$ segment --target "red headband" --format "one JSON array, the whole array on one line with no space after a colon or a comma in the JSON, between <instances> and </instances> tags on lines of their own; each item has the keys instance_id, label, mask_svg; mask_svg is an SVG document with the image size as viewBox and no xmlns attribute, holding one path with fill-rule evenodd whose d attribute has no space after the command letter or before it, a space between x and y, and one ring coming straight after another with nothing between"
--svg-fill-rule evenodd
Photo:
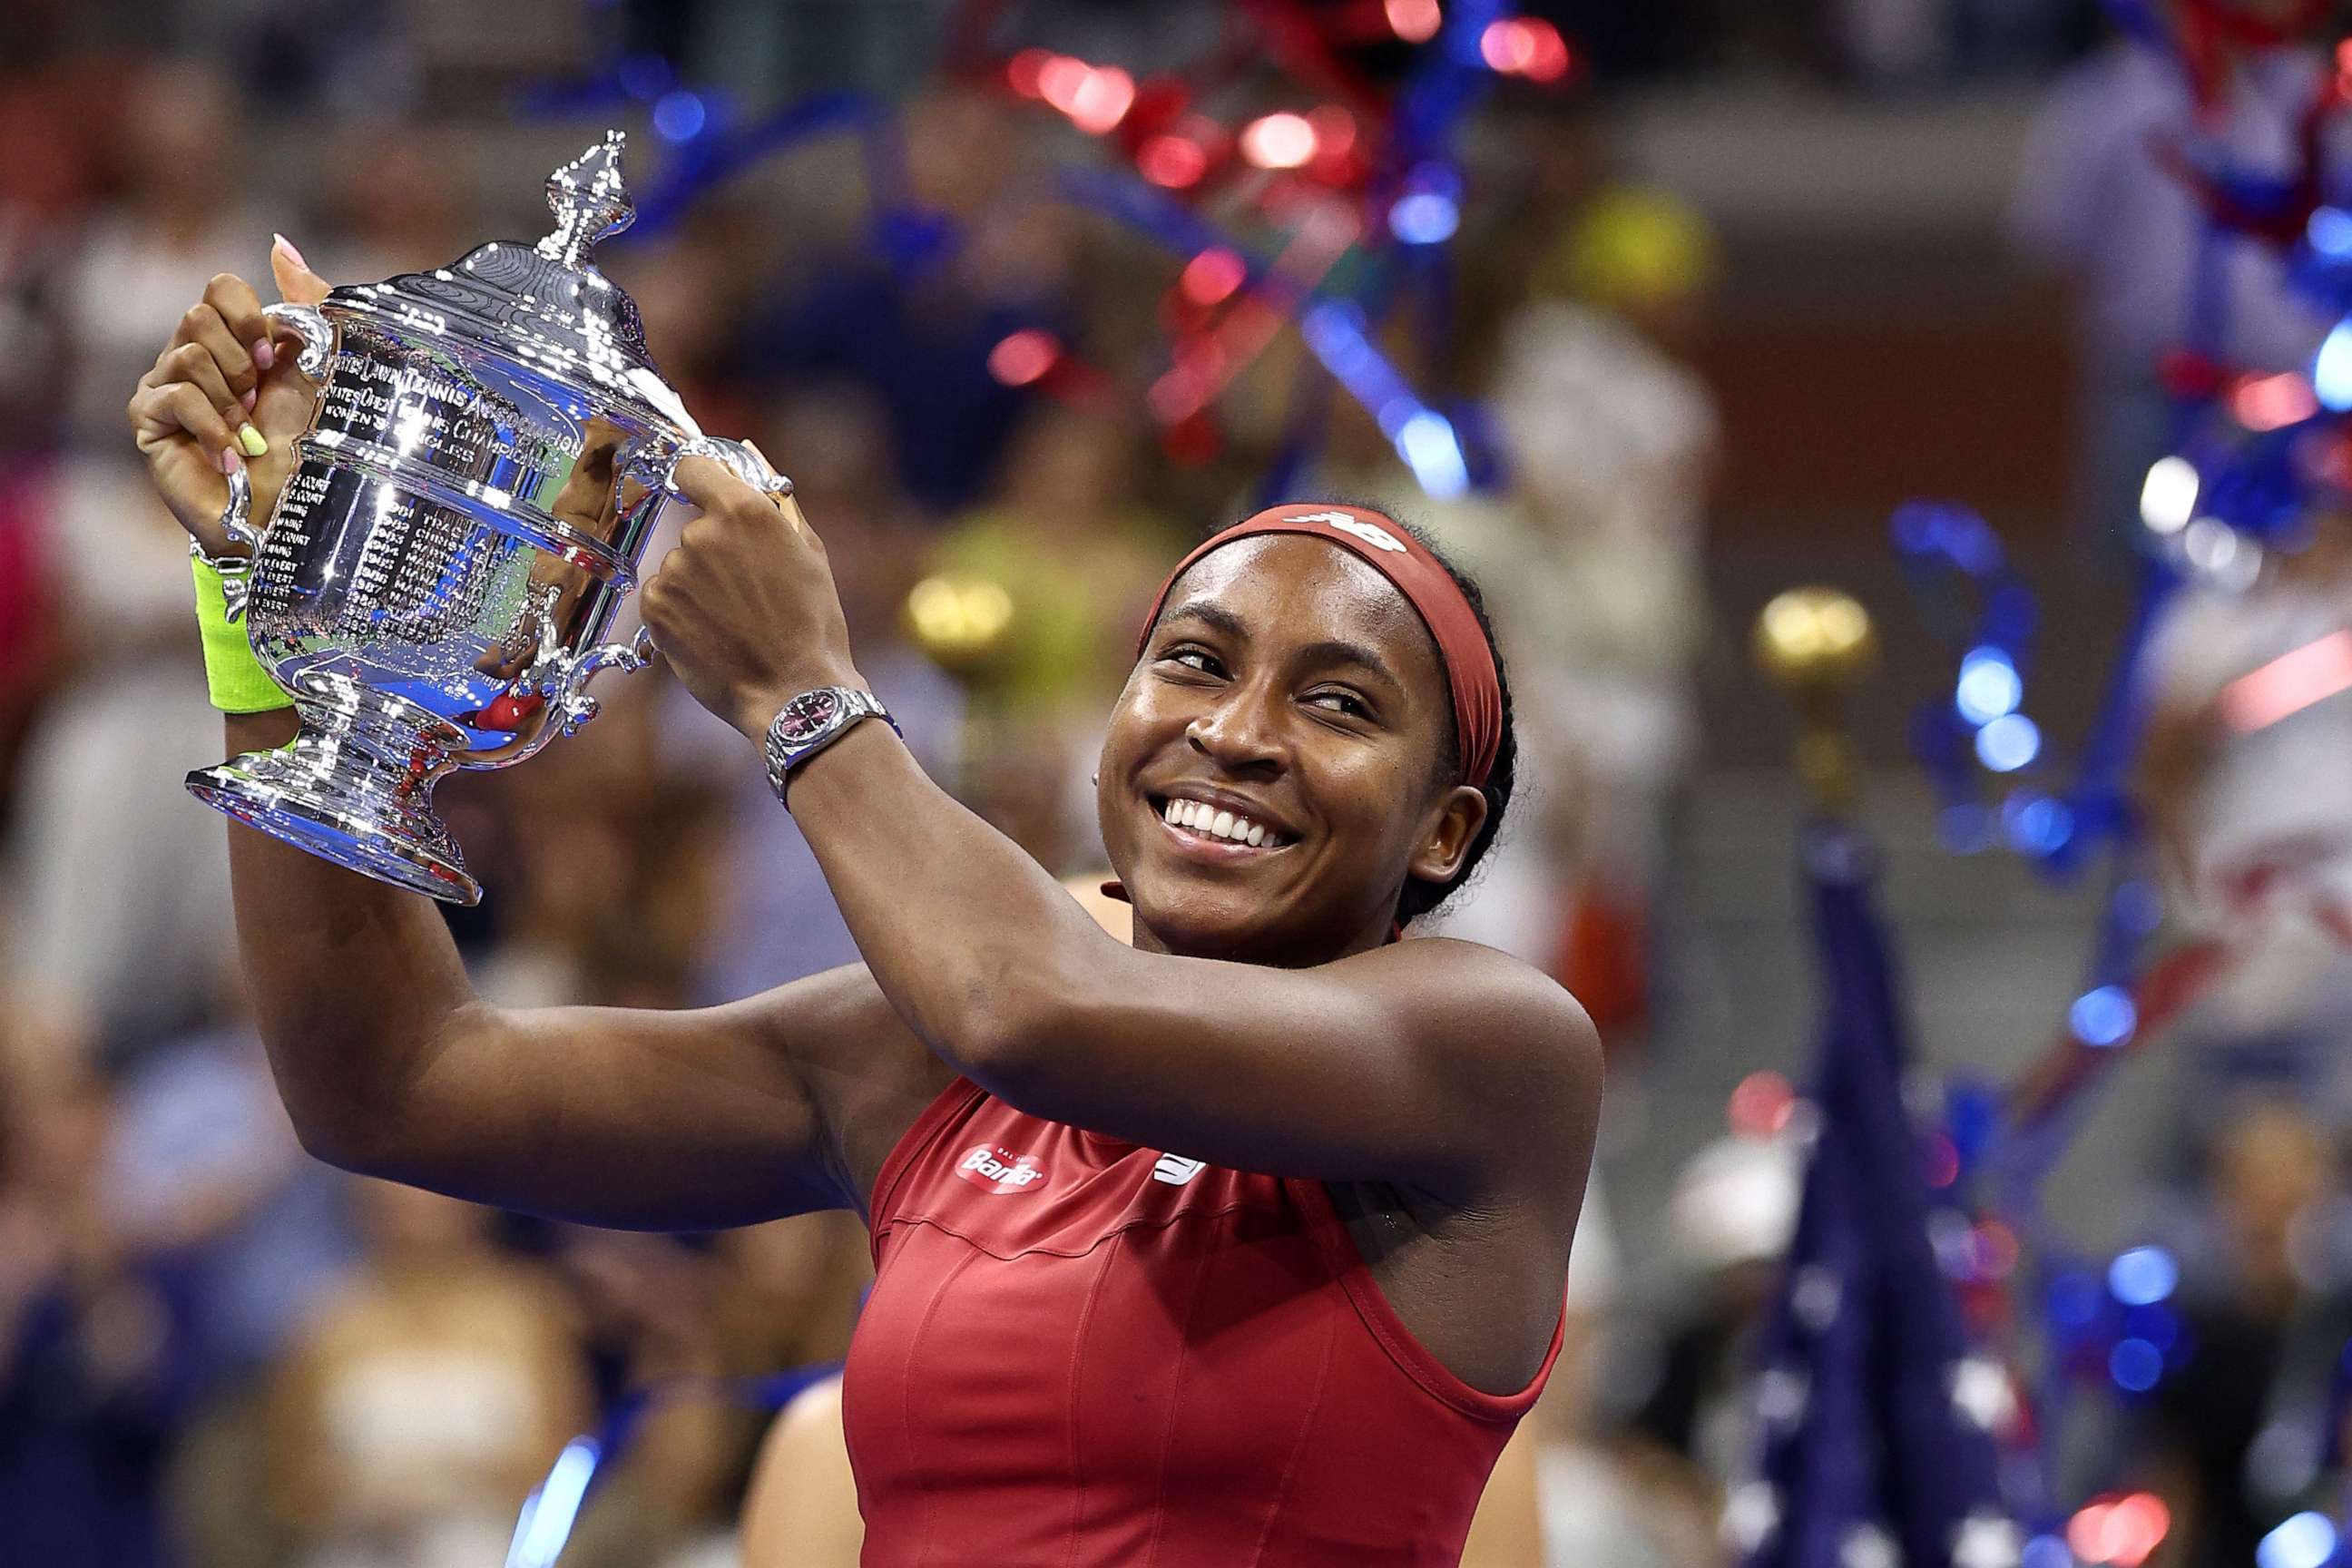
<instances>
[{"instance_id":1,"label":"red headband","mask_svg":"<svg viewBox=\"0 0 2352 1568\"><path fill-rule=\"evenodd\" d=\"M1433 634L1447 673L1466 783L1483 788L1492 771L1503 733L1502 697L1493 650L1468 600L1443 563L1391 520L1367 509L1328 503L1287 503L1265 510L1214 535L1185 556L1162 585L1145 619L1137 647L1139 658L1175 582L1201 558L1239 539L1263 534L1304 533L1348 549L1380 571L1404 594Z\"/></svg>"}]
</instances>

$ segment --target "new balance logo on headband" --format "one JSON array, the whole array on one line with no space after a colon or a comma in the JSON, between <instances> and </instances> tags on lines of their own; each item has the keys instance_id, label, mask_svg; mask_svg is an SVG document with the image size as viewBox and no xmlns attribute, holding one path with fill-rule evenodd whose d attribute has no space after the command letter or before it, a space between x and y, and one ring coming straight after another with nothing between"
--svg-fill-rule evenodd
<instances>
[{"instance_id":1,"label":"new balance logo on headband","mask_svg":"<svg viewBox=\"0 0 2352 1568\"><path fill-rule=\"evenodd\" d=\"M1407 546L1387 531L1374 524L1338 511L1320 511L1293 515L1288 521L1295 522L1311 522L1323 523L1351 535L1381 550L1394 552L1407 552Z\"/></svg>"}]
</instances>

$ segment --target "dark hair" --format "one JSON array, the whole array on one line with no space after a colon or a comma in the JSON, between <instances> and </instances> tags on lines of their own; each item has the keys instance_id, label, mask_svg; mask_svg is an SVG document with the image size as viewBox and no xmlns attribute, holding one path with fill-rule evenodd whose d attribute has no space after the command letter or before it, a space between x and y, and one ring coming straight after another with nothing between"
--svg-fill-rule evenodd
<instances>
[{"instance_id":1,"label":"dark hair","mask_svg":"<svg viewBox=\"0 0 2352 1568\"><path fill-rule=\"evenodd\" d=\"M1443 882L1410 877L1402 888L1395 918L1400 924L1410 922L1441 906L1469 879L1496 837L1514 792L1517 748L1512 692L1507 670L1478 584L1455 563L1423 527L1395 516L1384 507L1352 501L1348 503L1385 517L1418 542L1444 567L1467 602L1493 655L1501 700L1502 728L1494 764L1481 790L1489 809L1457 872ZM1440 778L1455 783L1465 782L1458 729L1450 701L1446 708L1445 743L1438 765Z\"/></svg>"}]
</instances>

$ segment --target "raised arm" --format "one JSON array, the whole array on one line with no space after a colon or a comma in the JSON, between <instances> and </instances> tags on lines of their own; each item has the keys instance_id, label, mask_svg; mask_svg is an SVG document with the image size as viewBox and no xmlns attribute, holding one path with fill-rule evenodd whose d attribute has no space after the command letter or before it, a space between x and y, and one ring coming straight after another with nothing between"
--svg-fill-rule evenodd
<instances>
[{"instance_id":1,"label":"raised arm","mask_svg":"<svg viewBox=\"0 0 2352 1568\"><path fill-rule=\"evenodd\" d=\"M1108 938L1025 853L932 784L886 725L858 725L794 773L789 803L881 988L913 1032L944 1060L1021 1110L1221 1164L1300 1178L1411 1181L1459 1201L1537 1191L1571 1202L1580 1189L1599 1101L1598 1038L1574 999L1531 968L1474 944L1423 941L1298 969L1133 951ZM688 461L678 479L704 511L644 592L645 615L667 657L697 699L753 738L790 696L821 685L858 685L822 547L789 498L780 506L707 462Z\"/></svg>"},{"instance_id":2,"label":"raised arm","mask_svg":"<svg viewBox=\"0 0 2352 1568\"><path fill-rule=\"evenodd\" d=\"M866 723L805 765L790 800L881 988L932 1050L1006 1101L1035 1114L1234 1168L1328 1180L1402 1180L1464 1203L1532 1185L1564 1195L1580 1192L1601 1099L1599 1039L1580 1005L1549 979L1492 950L1446 940L1420 941L1299 970L1134 951L1105 935L1022 850L932 785L885 726Z\"/></svg>"},{"instance_id":3,"label":"raised arm","mask_svg":"<svg viewBox=\"0 0 2352 1568\"><path fill-rule=\"evenodd\" d=\"M271 1069L299 1135L314 1154L346 1168L549 1216L615 1226L702 1229L855 1204L860 1194L806 1078L795 1039L836 1042L898 1028L858 971L837 972L726 1007L684 1012L578 1007L506 1011L476 996L443 921L427 900L364 879L254 831L232 826L229 847L240 947ZM291 710L230 719L229 744L246 750L290 739Z\"/></svg>"},{"instance_id":4,"label":"raised arm","mask_svg":"<svg viewBox=\"0 0 2352 1568\"><path fill-rule=\"evenodd\" d=\"M229 828L236 915L254 1005L281 1094L305 1146L336 1164L503 1206L614 1226L705 1227L862 1203L877 1152L945 1077L898 1023L863 970L836 971L730 1006L691 1012L572 1008L503 1011L476 997L446 928L429 900L373 882L252 831ZM261 511L286 479L288 443L306 421L311 395L289 353L257 352L269 331L250 288L223 277L189 315L130 405L134 432L166 502L192 532L205 535L226 499L225 468L247 461ZM229 718L226 742L235 752L278 745L295 732L291 709ZM318 298L324 287L281 254L273 259L289 296ZM248 422L268 449L227 455Z\"/></svg>"}]
</instances>

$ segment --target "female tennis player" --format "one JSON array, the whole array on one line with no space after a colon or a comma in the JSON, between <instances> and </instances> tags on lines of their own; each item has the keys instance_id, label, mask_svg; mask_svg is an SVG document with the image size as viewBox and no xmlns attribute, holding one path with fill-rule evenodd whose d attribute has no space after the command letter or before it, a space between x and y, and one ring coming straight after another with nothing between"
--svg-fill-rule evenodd
<instances>
[{"instance_id":1,"label":"female tennis player","mask_svg":"<svg viewBox=\"0 0 2352 1568\"><path fill-rule=\"evenodd\" d=\"M700 514L642 591L645 619L685 688L741 732L814 848L866 963L709 1011L500 1010L477 998L432 904L253 833L231 830L236 915L256 1008L285 1102L307 1147L337 1164L499 1205L607 1226L709 1228L845 1205L869 1222L877 1276L848 1361L845 1425L873 1565L969 1563L1194 1567L1454 1563L1487 1471L1559 1352L1567 1261L1590 1160L1601 1089L1597 1038L1577 1003L1543 974L1483 946L1393 936L1459 883L1494 837L1513 784L1508 698L1475 592L1397 521L1354 506L1279 506L1210 539L1169 580L1107 727L1097 794L1104 847L1135 911L1134 946L1111 938L1041 867L934 784L866 700L820 540L801 514L702 461L677 470ZM173 512L209 542L229 468L247 465L260 508L271 504L312 395L243 281L222 276L186 317L130 405L137 440ZM285 742L294 717L286 708L228 718L237 750ZM271 259L284 294L316 300L325 289L282 244Z\"/></svg>"}]
</instances>

